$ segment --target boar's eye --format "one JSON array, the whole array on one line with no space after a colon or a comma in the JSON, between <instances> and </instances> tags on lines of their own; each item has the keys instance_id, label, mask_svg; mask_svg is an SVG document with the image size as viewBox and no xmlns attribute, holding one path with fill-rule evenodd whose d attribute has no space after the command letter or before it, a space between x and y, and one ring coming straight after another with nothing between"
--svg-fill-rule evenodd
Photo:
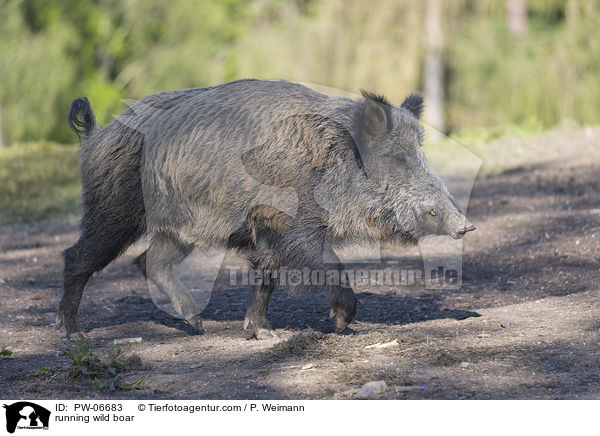
<instances>
[{"instance_id":1,"label":"boar's eye","mask_svg":"<svg viewBox=\"0 0 600 436\"><path fill-rule=\"evenodd\" d=\"M437 211L436 213L435 209L431 209L431 211L429 213L433 216L437 216Z\"/></svg>"},{"instance_id":2,"label":"boar's eye","mask_svg":"<svg viewBox=\"0 0 600 436\"><path fill-rule=\"evenodd\" d=\"M395 160L396 164L402 167L406 166L406 161L404 157L403 156L401 157L396 157Z\"/></svg>"}]
</instances>

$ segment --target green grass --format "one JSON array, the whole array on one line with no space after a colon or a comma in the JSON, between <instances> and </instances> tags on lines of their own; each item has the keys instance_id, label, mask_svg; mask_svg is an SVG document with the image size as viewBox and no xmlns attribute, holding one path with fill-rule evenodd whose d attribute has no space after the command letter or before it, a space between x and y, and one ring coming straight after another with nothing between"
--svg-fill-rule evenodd
<instances>
[{"instance_id":1,"label":"green grass","mask_svg":"<svg viewBox=\"0 0 600 436\"><path fill-rule=\"evenodd\" d=\"M34 143L18 143L0 149L0 226L16 224L27 224L41 221L56 220L65 220L77 216L79 208L80 185L78 169L78 159L79 147L75 145L62 145L49 142L38 142Z\"/></svg>"},{"instance_id":2,"label":"green grass","mask_svg":"<svg viewBox=\"0 0 600 436\"><path fill-rule=\"evenodd\" d=\"M143 383L146 377L140 377L130 382L124 381L120 374L128 365L137 363L140 359L132 356L128 361L124 361L120 347L113 345L108 352L108 362L102 361L93 353L87 340L80 340L63 351L60 355L67 358L69 364L52 367L43 367L27 374L31 377L40 377L48 381L59 377L64 381L82 380L87 381L92 389L99 391L108 390L112 391L119 390L134 390L145 389Z\"/></svg>"}]
</instances>

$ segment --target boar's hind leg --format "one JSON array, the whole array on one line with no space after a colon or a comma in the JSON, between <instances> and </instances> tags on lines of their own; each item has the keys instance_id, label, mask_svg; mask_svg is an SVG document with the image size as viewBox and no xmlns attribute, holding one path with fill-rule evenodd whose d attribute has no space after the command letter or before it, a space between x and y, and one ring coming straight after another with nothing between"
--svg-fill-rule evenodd
<instances>
[{"instance_id":1,"label":"boar's hind leg","mask_svg":"<svg viewBox=\"0 0 600 436\"><path fill-rule=\"evenodd\" d=\"M193 246L189 245L183 243L173 236L160 233L154 237L146 254L145 259L147 276L157 287L161 292L169 297L175 309L183 318L188 324L198 331L202 331L202 322L199 315L200 311L195 302L190 292L186 287L173 273L173 267L183 261L193 250Z\"/></svg>"},{"instance_id":2,"label":"boar's hind leg","mask_svg":"<svg viewBox=\"0 0 600 436\"><path fill-rule=\"evenodd\" d=\"M254 287L252 299L247 311L244 322L244 329L252 328L257 339L277 338L279 337L272 329L271 325L267 319L268 303L275 286L275 281L264 276L263 283L260 284Z\"/></svg>"},{"instance_id":3,"label":"boar's hind leg","mask_svg":"<svg viewBox=\"0 0 600 436\"><path fill-rule=\"evenodd\" d=\"M78 241L71 247L64 252L64 293L59 306L56 323L59 328L64 324L68 340L78 340L85 336L80 326L77 315L84 287L90 277L93 273L102 269L116 258L119 254L136 240L141 232L141 226L128 226L123 224L128 220L121 220L117 223L112 223L107 220L101 222L86 220L82 220L82 233Z\"/></svg>"}]
</instances>

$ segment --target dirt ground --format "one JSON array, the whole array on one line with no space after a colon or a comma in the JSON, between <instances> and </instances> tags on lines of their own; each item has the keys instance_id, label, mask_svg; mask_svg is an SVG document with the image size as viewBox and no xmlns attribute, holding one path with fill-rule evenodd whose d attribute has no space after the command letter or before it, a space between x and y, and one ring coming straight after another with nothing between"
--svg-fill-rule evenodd
<instances>
[{"instance_id":1,"label":"dirt ground","mask_svg":"<svg viewBox=\"0 0 600 436\"><path fill-rule=\"evenodd\" d=\"M241 326L251 290L246 288L215 291L203 315L206 334L192 335L184 323L159 310L150 299L145 281L131 261L143 248L136 246L88 283L79 315L94 352L104 357L116 338L143 337L140 343L120 345L126 358L137 356L121 375L126 382L144 376L143 390L95 391L87 382L27 376L30 372L68 362L60 353L69 345L53 324L61 292L62 251L77 239L75 224L0 228L0 347L13 351L12 356L0 357L0 398L54 399L58 398L165 399L352 399L353 390L370 381L385 380L389 388L375 398L398 399L600 399L600 128L568 128L520 140L501 140L486 146L483 167L473 189L467 215L479 228L464 239L463 282L461 290L393 289L360 289L357 318L343 335L334 335L323 294L319 292L298 297L276 290L268 315L281 339L256 341ZM407 266L414 263L414 250L384 252L383 261ZM394 345L383 348L367 346L394 341Z\"/></svg>"}]
</instances>

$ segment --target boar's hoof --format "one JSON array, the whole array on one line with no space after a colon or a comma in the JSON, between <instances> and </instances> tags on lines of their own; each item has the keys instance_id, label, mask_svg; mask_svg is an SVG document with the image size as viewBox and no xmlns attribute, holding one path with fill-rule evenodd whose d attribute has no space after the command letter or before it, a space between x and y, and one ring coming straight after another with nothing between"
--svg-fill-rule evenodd
<instances>
[{"instance_id":1,"label":"boar's hoof","mask_svg":"<svg viewBox=\"0 0 600 436\"><path fill-rule=\"evenodd\" d=\"M56 329L61 329L64 323L64 316L60 311L55 318Z\"/></svg>"},{"instance_id":2,"label":"boar's hoof","mask_svg":"<svg viewBox=\"0 0 600 436\"><path fill-rule=\"evenodd\" d=\"M281 338L272 328L268 320L264 318L260 320L256 320L252 317L247 315L244 321L244 330L248 330L250 327L254 332L254 336L259 340L266 339Z\"/></svg>"},{"instance_id":3,"label":"boar's hoof","mask_svg":"<svg viewBox=\"0 0 600 436\"><path fill-rule=\"evenodd\" d=\"M332 308L330 312L330 319L335 319L335 332L339 334L343 332L351 321L353 317L354 313L350 314L343 308Z\"/></svg>"},{"instance_id":4,"label":"boar's hoof","mask_svg":"<svg viewBox=\"0 0 600 436\"><path fill-rule=\"evenodd\" d=\"M66 328L66 338L70 341L76 342L82 340L87 339L87 335L82 331L76 318L71 320L67 319L65 321L65 315L63 311L59 311L56 317L56 328L61 329L64 325Z\"/></svg>"},{"instance_id":5,"label":"boar's hoof","mask_svg":"<svg viewBox=\"0 0 600 436\"><path fill-rule=\"evenodd\" d=\"M195 330L199 333L203 333L203 329L202 320L199 316L193 316L185 320L185 322Z\"/></svg>"},{"instance_id":6,"label":"boar's hoof","mask_svg":"<svg viewBox=\"0 0 600 436\"><path fill-rule=\"evenodd\" d=\"M262 340L263 339L277 339L281 337L274 331L270 329L264 329L260 328L262 329L257 329L255 332L256 339Z\"/></svg>"},{"instance_id":7,"label":"boar's hoof","mask_svg":"<svg viewBox=\"0 0 600 436\"><path fill-rule=\"evenodd\" d=\"M74 342L78 342L83 341L88 339L88 336L82 331L74 331L76 332L67 333L66 337L69 341Z\"/></svg>"}]
</instances>

